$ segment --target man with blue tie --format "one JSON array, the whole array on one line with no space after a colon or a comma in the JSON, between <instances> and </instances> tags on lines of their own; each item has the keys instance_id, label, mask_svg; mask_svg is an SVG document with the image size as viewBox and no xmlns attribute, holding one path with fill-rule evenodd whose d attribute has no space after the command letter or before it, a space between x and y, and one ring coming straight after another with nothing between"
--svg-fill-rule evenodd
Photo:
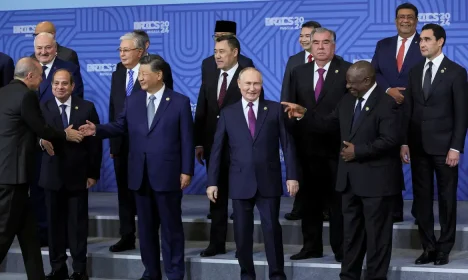
<instances>
[{"instance_id":1,"label":"man with blue tie","mask_svg":"<svg viewBox=\"0 0 468 280\"><path fill-rule=\"evenodd\" d=\"M423 59L419 49L420 36L416 31L418 20L418 10L413 4L405 3L398 6L395 13L395 21L398 32L398 35L380 40L377 44L374 56L371 62L376 72L376 78L378 86L386 91L387 94L394 98L398 104L403 103L404 99L403 93L408 84L408 77L410 69ZM399 222L403 221L403 200L402 193L398 193L395 198L395 205L393 218L393 222ZM400 175L402 189L404 190L404 184L403 171ZM389 59L395 56L395 60Z\"/></svg>"},{"instance_id":2,"label":"man with blue tie","mask_svg":"<svg viewBox=\"0 0 468 280\"><path fill-rule=\"evenodd\" d=\"M182 190L190 184L194 169L193 122L189 98L165 87L162 70L165 62L158 55L148 55L141 58L138 77L142 90L133 93L126 98L125 105L117 121L102 125L94 125L91 121L79 128L85 136L95 135L101 138L106 138L118 136L128 133L129 141L128 186L135 196L137 213L141 255L142 261L146 269L145 275L142 279L162 279L160 264L159 227L161 226L162 253L166 277L170 280L183 280L185 272L184 253L184 235L181 217L181 210Z\"/></svg>"},{"instance_id":3,"label":"man with blue tie","mask_svg":"<svg viewBox=\"0 0 468 280\"><path fill-rule=\"evenodd\" d=\"M253 258L253 209L255 204L260 212L262 228L264 236L266 256L269 266L270 279L286 279L284 272L284 261L281 226L279 220L280 200L283 193L281 165L279 155L279 142L281 142L286 166L286 181L289 194L294 197L298 190L296 163L296 154L293 140L286 128L282 106L278 103L261 99L260 95L262 91L262 77L260 72L254 68L249 67L242 70L239 74L238 83L242 96L241 100L221 110L210 158L211 163L208 169L208 181L207 196L213 203L217 203L218 193L217 184L221 169L223 145L228 145L230 153L229 180L229 195L233 202L234 216L234 232L239 264L241 268L241 280L256 279Z\"/></svg>"}]
</instances>

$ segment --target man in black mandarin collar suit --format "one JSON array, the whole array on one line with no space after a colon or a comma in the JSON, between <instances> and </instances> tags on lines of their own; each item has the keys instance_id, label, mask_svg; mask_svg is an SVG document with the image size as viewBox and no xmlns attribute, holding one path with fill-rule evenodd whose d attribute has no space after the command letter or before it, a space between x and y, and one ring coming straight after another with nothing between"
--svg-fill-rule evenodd
<instances>
[{"instance_id":1,"label":"man in black mandarin collar suit","mask_svg":"<svg viewBox=\"0 0 468 280\"><path fill-rule=\"evenodd\" d=\"M446 34L444 28L436 24L427 24L422 28L420 47L422 55L426 58L410 70L409 77L409 84L405 93L406 115L405 145L402 146L400 155L404 163L411 163L414 201L413 214L417 220L422 246L424 250L423 254L416 260L416 264L425 264L433 261L435 265L443 265L448 263L450 251L453 247L455 239L457 208L458 163L464 148L468 117L467 76L467 70L443 55L442 49L446 41ZM439 201L439 213L441 229L441 236L436 240L434 232L433 198L434 170L436 175Z\"/></svg>"},{"instance_id":2,"label":"man in black mandarin collar suit","mask_svg":"<svg viewBox=\"0 0 468 280\"><path fill-rule=\"evenodd\" d=\"M392 214L393 196L401 191L398 176L400 169L398 154L401 135L400 131L403 111L393 99L377 86L374 69L368 61L359 61L350 67L346 76L348 88L351 94L344 96L334 111L329 116L322 116L313 110L309 110L299 105L283 102L290 117L301 118L299 122L308 121L308 126L303 128L312 131L339 131L341 136L341 151L337 174L336 189L342 196L344 239L343 250L344 254L340 276L340 280L360 280L364 256L367 255L367 274L366 279L386 279L392 251Z\"/></svg>"},{"instance_id":3,"label":"man in black mandarin collar suit","mask_svg":"<svg viewBox=\"0 0 468 280\"><path fill-rule=\"evenodd\" d=\"M298 148L300 164L302 170L301 183L301 194L303 201L307 201L303 206L302 230L303 238L303 247L299 253L291 256L293 260L312 258L319 258L323 256L322 232L323 228L323 208L328 207L330 215L330 243L337 261L341 261L342 257L343 232L342 228L341 197L339 193L335 192L335 180L338 163L339 143L339 136L336 131L328 132L312 132L306 128L310 126L309 120L306 119L292 123L293 134ZM312 51L314 58L313 62L297 66L292 71L292 75L288 97L289 102L296 103L323 116L330 114L347 91L346 86L346 72L351 64L335 56L335 32L324 28L317 28L312 33Z\"/></svg>"},{"instance_id":4,"label":"man in black mandarin collar suit","mask_svg":"<svg viewBox=\"0 0 468 280\"><path fill-rule=\"evenodd\" d=\"M47 219L49 223L49 254L52 271L46 278L51 280L68 279L68 274L66 248L66 241L69 241L70 252L73 259L73 273L70 279L77 280L87 280L87 259L88 215L88 189L95 185L100 176L100 172L102 156L102 140L93 137L84 139L82 143L77 144L73 143L50 142L41 139L40 144L43 149L43 153L39 185L44 188L45 192L47 211ZM55 98L41 105L41 109L47 124L57 129L64 129L71 125L76 129L88 120L94 123L99 123L99 118L93 103L71 95L74 85L73 76L66 70L57 70L52 78L52 90Z\"/></svg>"}]
</instances>

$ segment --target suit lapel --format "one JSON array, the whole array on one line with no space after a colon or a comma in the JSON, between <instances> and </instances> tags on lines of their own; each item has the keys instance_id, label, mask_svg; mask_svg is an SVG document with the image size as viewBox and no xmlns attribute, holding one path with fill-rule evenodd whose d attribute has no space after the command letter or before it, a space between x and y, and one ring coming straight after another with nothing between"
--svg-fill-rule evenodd
<instances>
[{"instance_id":1,"label":"suit lapel","mask_svg":"<svg viewBox=\"0 0 468 280\"><path fill-rule=\"evenodd\" d=\"M351 131L350 137L350 141L354 136L359 128L365 120L375 107L376 103L379 98L379 94L378 93L377 88L375 88L366 101L363 107L358 119L357 119L355 124ZM353 114L354 112L354 106L353 108ZM352 126L352 121L351 124Z\"/></svg>"},{"instance_id":2,"label":"suit lapel","mask_svg":"<svg viewBox=\"0 0 468 280\"><path fill-rule=\"evenodd\" d=\"M257 118L255 128L255 132L253 141L255 142L261 130L265 120L268 114L269 109L268 107L263 100L259 100L259 102L257 114Z\"/></svg>"},{"instance_id":3,"label":"suit lapel","mask_svg":"<svg viewBox=\"0 0 468 280\"><path fill-rule=\"evenodd\" d=\"M56 128L61 129L65 129L62 122L59 108L54 97L47 102L47 107L51 114L52 114L53 118Z\"/></svg>"},{"instance_id":4,"label":"suit lapel","mask_svg":"<svg viewBox=\"0 0 468 280\"><path fill-rule=\"evenodd\" d=\"M138 79L137 79L135 83L134 82L134 86L132 90L132 93L137 91L141 91L141 86ZM124 80L125 82L125 79Z\"/></svg>"},{"instance_id":5,"label":"suit lapel","mask_svg":"<svg viewBox=\"0 0 468 280\"><path fill-rule=\"evenodd\" d=\"M47 90L49 86L51 86L52 77L57 67L56 65L57 61L58 58L56 57L53 64L52 65L51 69L50 69L47 77L46 80L42 81L40 85L40 92L39 97L41 97Z\"/></svg>"},{"instance_id":6,"label":"suit lapel","mask_svg":"<svg viewBox=\"0 0 468 280\"><path fill-rule=\"evenodd\" d=\"M408 66L412 61L414 59L421 56L420 52L419 43L419 34L416 33L414 37L413 36L413 41L412 41L408 50L405 57L400 74L405 72L406 68L410 67Z\"/></svg>"},{"instance_id":7,"label":"suit lapel","mask_svg":"<svg viewBox=\"0 0 468 280\"><path fill-rule=\"evenodd\" d=\"M440 83L447 74L446 72L450 61L447 57L444 57L436 73L430 88L430 93L427 100L429 100L433 94L435 89Z\"/></svg>"},{"instance_id":8,"label":"suit lapel","mask_svg":"<svg viewBox=\"0 0 468 280\"><path fill-rule=\"evenodd\" d=\"M78 102L76 98L72 97L71 100L70 114L69 119L69 125L75 124L76 116L78 114L79 106Z\"/></svg>"},{"instance_id":9,"label":"suit lapel","mask_svg":"<svg viewBox=\"0 0 468 280\"><path fill-rule=\"evenodd\" d=\"M168 106L171 101L170 95L171 97L171 95L168 89L166 87L165 89L161 99L155 115L148 133L150 133L158 123ZM146 104L146 97L145 99L145 106Z\"/></svg>"},{"instance_id":10,"label":"suit lapel","mask_svg":"<svg viewBox=\"0 0 468 280\"><path fill-rule=\"evenodd\" d=\"M237 109L233 111L237 113L236 119L241 120L240 123L241 128L240 129L241 133L245 134L245 138L246 136L249 141L253 141L253 139L250 133L249 126L248 128L248 123L245 117L243 104L241 99L236 106L237 106Z\"/></svg>"},{"instance_id":11,"label":"suit lapel","mask_svg":"<svg viewBox=\"0 0 468 280\"><path fill-rule=\"evenodd\" d=\"M338 58L334 57L331 62L328 71L328 73L326 73L326 77L324 81L323 88L322 86L321 92L317 101L317 105L321 101L328 91L328 89L332 89L337 76L339 72L339 65Z\"/></svg>"},{"instance_id":12,"label":"suit lapel","mask_svg":"<svg viewBox=\"0 0 468 280\"><path fill-rule=\"evenodd\" d=\"M220 70L218 68L214 73L213 79L211 79L211 83L209 85L209 90L211 94L209 96L209 103L212 105L209 107L216 108L218 111L219 106L218 105L218 99L217 92L218 82L220 74Z\"/></svg>"}]
</instances>

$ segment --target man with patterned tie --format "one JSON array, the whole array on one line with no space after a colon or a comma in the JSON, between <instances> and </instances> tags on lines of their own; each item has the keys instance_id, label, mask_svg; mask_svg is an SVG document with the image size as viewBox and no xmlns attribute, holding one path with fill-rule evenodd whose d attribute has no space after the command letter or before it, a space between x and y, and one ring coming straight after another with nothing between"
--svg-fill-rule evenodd
<instances>
[{"instance_id":1,"label":"man with patterned tie","mask_svg":"<svg viewBox=\"0 0 468 280\"><path fill-rule=\"evenodd\" d=\"M136 92L141 90L140 84L137 78L140 66L139 60L146 51L144 41L142 37L130 32L123 35L120 39L121 43L118 49L122 67L118 67L112 74L109 106L109 122L117 120L124 107L126 98ZM134 249L136 236L135 215L136 211L134 198L131 192L128 188L128 135L124 135L110 139L110 156L113 160L118 193L119 218L121 239L108 249L112 252L119 252Z\"/></svg>"},{"instance_id":2,"label":"man with patterned tie","mask_svg":"<svg viewBox=\"0 0 468 280\"><path fill-rule=\"evenodd\" d=\"M303 247L299 253L292 255L290 259L297 260L311 258L321 258L323 254L322 232L323 228L323 212L324 204L329 207L330 221L330 244L335 255L336 261L340 262L342 258L342 251L343 236L341 206L341 195L334 190L339 149L340 145L338 132L332 132L311 131L307 128L310 120L306 119L299 121L293 121L292 127L302 171L301 184L301 191L304 201L302 223ZM298 104L323 116L330 114L347 91L346 86L346 72L351 64L335 56L335 32L324 28L316 28L312 33L312 54L314 58L313 62L297 66L292 71L288 102Z\"/></svg>"},{"instance_id":3,"label":"man with patterned tie","mask_svg":"<svg viewBox=\"0 0 468 280\"><path fill-rule=\"evenodd\" d=\"M414 263L418 264L426 264L432 262L436 265L446 265L449 261L449 254L455 242L457 208L458 164L464 149L468 116L467 75L466 69L446 57L441 50L446 42L446 34L444 28L436 24L427 24L422 28L420 46L421 53L426 58L410 70L409 77L409 83L405 93L406 112L407 116L405 127L406 137L400 155L403 162L411 164L414 201L413 214L417 220L422 245L424 252ZM434 171L436 176L437 184L441 233L439 239L435 238L434 229L433 198L434 194Z\"/></svg>"},{"instance_id":4,"label":"man with patterned tie","mask_svg":"<svg viewBox=\"0 0 468 280\"><path fill-rule=\"evenodd\" d=\"M398 35L380 40L376 46L375 53L371 62L375 69L376 73L377 84L382 88L399 103L403 103L405 98L403 94L408 84L408 74L411 68L424 59L419 50L419 43L420 37L416 30L418 19L418 10L413 4L405 3L398 6L395 13L395 23L398 31ZM399 222L403 221L403 198L402 193L398 193L395 198L395 208L393 218L393 222ZM405 189L403 174L403 170L399 175L401 182L402 190ZM395 60L390 58L395 57Z\"/></svg>"},{"instance_id":5,"label":"man with patterned tie","mask_svg":"<svg viewBox=\"0 0 468 280\"><path fill-rule=\"evenodd\" d=\"M399 160L396 156L399 151L400 125L403 112L398 104L376 84L375 72L371 64L366 61L358 61L350 67L346 74L347 86L350 93L343 97L331 114L324 116L315 111L296 104L282 102L291 118L297 118L301 121L308 121L308 126L303 128L312 131L338 131L341 139L341 149L336 182L336 190L342 194L344 239L343 250L343 258L340 276L340 280L357 280L361 279L363 261L365 255L367 263L366 267L367 271L366 279L386 279L392 251L392 237L393 231L392 216L393 196L401 190L397 174L400 170Z\"/></svg>"},{"instance_id":6,"label":"man with patterned tie","mask_svg":"<svg viewBox=\"0 0 468 280\"><path fill-rule=\"evenodd\" d=\"M285 280L284 267L284 259L281 226L279 222L280 201L283 194L281 164L278 151L280 141L284 154L286 169L286 181L288 192L291 196L295 195L299 187L297 180L296 153L292 137L286 128L283 109L279 103L261 99L262 79L261 73L254 68L250 67L241 71L237 82L242 94L241 100L224 108L221 112L213 143L208 171L208 181L207 196L213 203L217 203L220 198L219 177L224 167L222 160L224 151L228 150L230 154L229 173L229 196L233 200L234 216L234 233L242 280L256 279L253 258L253 211L256 204L260 214L270 279Z\"/></svg>"},{"instance_id":7,"label":"man with patterned tie","mask_svg":"<svg viewBox=\"0 0 468 280\"><path fill-rule=\"evenodd\" d=\"M145 274L141 279L149 280L162 279L160 263L160 250L162 251L165 273L168 280L183 280L185 273L184 244L184 236L181 213L181 202L184 190L190 183L194 168L193 121L189 97L164 87L162 69L164 65L164 61L155 55L142 56L138 77L142 90L133 92L126 100L123 110L116 121L102 125L95 125L90 122L79 129L87 136L96 135L96 137L105 138L128 134L129 141L128 186L135 198L138 218L138 224L141 258L146 270ZM159 227L161 231L161 249L159 238Z\"/></svg>"},{"instance_id":8,"label":"man with patterned tie","mask_svg":"<svg viewBox=\"0 0 468 280\"><path fill-rule=\"evenodd\" d=\"M41 139L40 144L43 150L42 164L39 185L44 188L47 208L47 219L49 223L49 257L52 270L50 274L46 276L46 280L60 280L69 279L67 264L67 239L73 261L73 273L69 278L73 280L87 280L87 256L88 218L88 189L95 185L100 176L100 172L102 156L102 141L95 138L85 138L80 144L56 141L51 142ZM93 103L71 95L74 85L73 75L66 70L57 70L52 76L52 90L55 98L41 105L41 109L47 124L59 130L72 126L77 129L88 120L94 123L99 123L99 118Z\"/></svg>"}]
</instances>

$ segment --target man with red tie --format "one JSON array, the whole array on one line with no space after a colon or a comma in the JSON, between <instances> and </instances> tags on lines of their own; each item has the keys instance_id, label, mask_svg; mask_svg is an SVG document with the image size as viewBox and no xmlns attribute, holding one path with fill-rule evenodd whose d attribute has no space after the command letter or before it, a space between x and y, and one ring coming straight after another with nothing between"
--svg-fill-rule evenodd
<instances>
[{"instance_id":1,"label":"man with red tie","mask_svg":"<svg viewBox=\"0 0 468 280\"><path fill-rule=\"evenodd\" d=\"M413 4L407 3L399 5L396 9L395 21L398 32L398 35L380 40L377 44L374 56L371 62L376 72L376 77L378 86L385 90L387 94L394 98L396 102L400 104L404 102L404 98L403 93L408 84L408 77L410 69L423 59L419 49L419 43L420 37L416 30L418 19L418 10ZM399 222L403 221L403 197L401 192L395 198L395 206L393 214L393 222ZM402 190L405 190L403 172L400 175ZM390 58L395 57L395 60Z\"/></svg>"}]
</instances>

